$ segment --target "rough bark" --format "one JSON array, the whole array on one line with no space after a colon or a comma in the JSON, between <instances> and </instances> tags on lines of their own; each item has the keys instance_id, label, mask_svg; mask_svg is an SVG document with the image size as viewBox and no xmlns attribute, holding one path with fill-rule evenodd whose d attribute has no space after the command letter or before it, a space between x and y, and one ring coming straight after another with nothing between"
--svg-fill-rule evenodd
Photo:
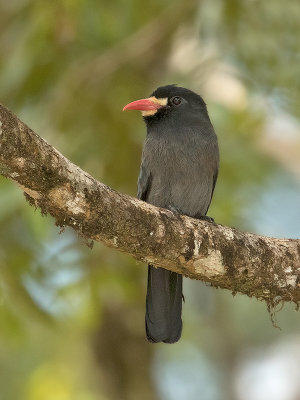
<instances>
[{"instance_id":1,"label":"rough bark","mask_svg":"<svg viewBox=\"0 0 300 400\"><path fill-rule=\"evenodd\" d=\"M11 112L0 105L0 173L19 184L31 204L40 208L43 214L51 214L55 219L57 226L69 226L86 238L102 242L129 254L138 260L168 269L182 274L193 279L198 279L209 283L213 286L227 289L265 300L271 307L282 301L292 301L298 304L300 300L300 240L271 238L243 232L227 227L173 214L168 210L155 207L139 200L117 192L95 179L72 163L24 124Z\"/></svg>"}]
</instances>

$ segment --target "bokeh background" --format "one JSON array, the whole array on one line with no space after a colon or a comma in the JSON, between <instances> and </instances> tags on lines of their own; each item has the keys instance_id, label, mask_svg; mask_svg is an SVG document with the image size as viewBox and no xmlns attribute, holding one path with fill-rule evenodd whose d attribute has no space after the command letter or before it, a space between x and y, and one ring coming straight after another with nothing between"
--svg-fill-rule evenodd
<instances>
[{"instance_id":1,"label":"bokeh background","mask_svg":"<svg viewBox=\"0 0 300 400\"><path fill-rule=\"evenodd\" d=\"M115 189L134 196L145 129L138 113L121 113L122 107L130 101L147 96L158 86L174 82L203 94L219 138L221 155L220 174L210 212L217 222L240 229L278 237L300 237L300 27L299 23L300 5L299 0L191 0L115 1L77 0L0 0L0 100L33 129L76 164ZM144 316L146 281L146 268L125 255L97 243L91 251L70 229L60 233L50 217L43 217L26 202L20 188L0 177L0 398L7 400L124 400L150 399L179 400L300 400L300 315L291 304L272 311L278 329L273 326L265 304L253 299L208 287L200 282L185 279L184 329L181 341L174 345L150 345L144 338Z\"/></svg>"}]
</instances>

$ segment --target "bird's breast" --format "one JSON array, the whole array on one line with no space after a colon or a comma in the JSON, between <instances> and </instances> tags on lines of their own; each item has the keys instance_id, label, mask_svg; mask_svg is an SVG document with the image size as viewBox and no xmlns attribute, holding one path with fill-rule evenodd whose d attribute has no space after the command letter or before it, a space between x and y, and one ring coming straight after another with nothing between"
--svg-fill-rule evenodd
<instances>
[{"instance_id":1,"label":"bird's breast","mask_svg":"<svg viewBox=\"0 0 300 400\"><path fill-rule=\"evenodd\" d=\"M216 169L215 163L210 160L213 156L213 147L204 141L198 140L194 138L188 141L178 140L174 140L170 141L159 137L159 140L151 140L145 143L144 152L144 163L151 172L152 179L147 201L153 205L176 210L181 213L192 216L205 213L210 203L213 181L214 169Z\"/></svg>"}]
</instances>

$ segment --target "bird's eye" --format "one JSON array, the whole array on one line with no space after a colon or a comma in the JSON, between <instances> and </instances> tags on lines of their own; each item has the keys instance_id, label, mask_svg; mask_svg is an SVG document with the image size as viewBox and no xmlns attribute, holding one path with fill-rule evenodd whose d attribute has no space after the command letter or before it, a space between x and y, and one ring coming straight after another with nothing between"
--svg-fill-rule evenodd
<instances>
[{"instance_id":1,"label":"bird's eye","mask_svg":"<svg viewBox=\"0 0 300 400\"><path fill-rule=\"evenodd\" d=\"M177 96L173 97L171 100L172 104L176 105L177 106L181 104L182 102L182 101L181 97Z\"/></svg>"}]
</instances>

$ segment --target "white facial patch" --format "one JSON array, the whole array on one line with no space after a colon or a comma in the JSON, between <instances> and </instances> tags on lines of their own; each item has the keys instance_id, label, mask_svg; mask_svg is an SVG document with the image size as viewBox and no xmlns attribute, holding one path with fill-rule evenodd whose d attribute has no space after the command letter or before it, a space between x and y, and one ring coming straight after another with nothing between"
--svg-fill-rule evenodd
<instances>
[{"instance_id":1,"label":"white facial patch","mask_svg":"<svg viewBox=\"0 0 300 400\"><path fill-rule=\"evenodd\" d=\"M157 98L154 96L153 96L148 99L152 101L152 102L161 106L166 106L168 102L168 98ZM153 109L155 110L151 110L143 111L141 112L143 117L151 116L156 114L157 110L158 109Z\"/></svg>"}]
</instances>

